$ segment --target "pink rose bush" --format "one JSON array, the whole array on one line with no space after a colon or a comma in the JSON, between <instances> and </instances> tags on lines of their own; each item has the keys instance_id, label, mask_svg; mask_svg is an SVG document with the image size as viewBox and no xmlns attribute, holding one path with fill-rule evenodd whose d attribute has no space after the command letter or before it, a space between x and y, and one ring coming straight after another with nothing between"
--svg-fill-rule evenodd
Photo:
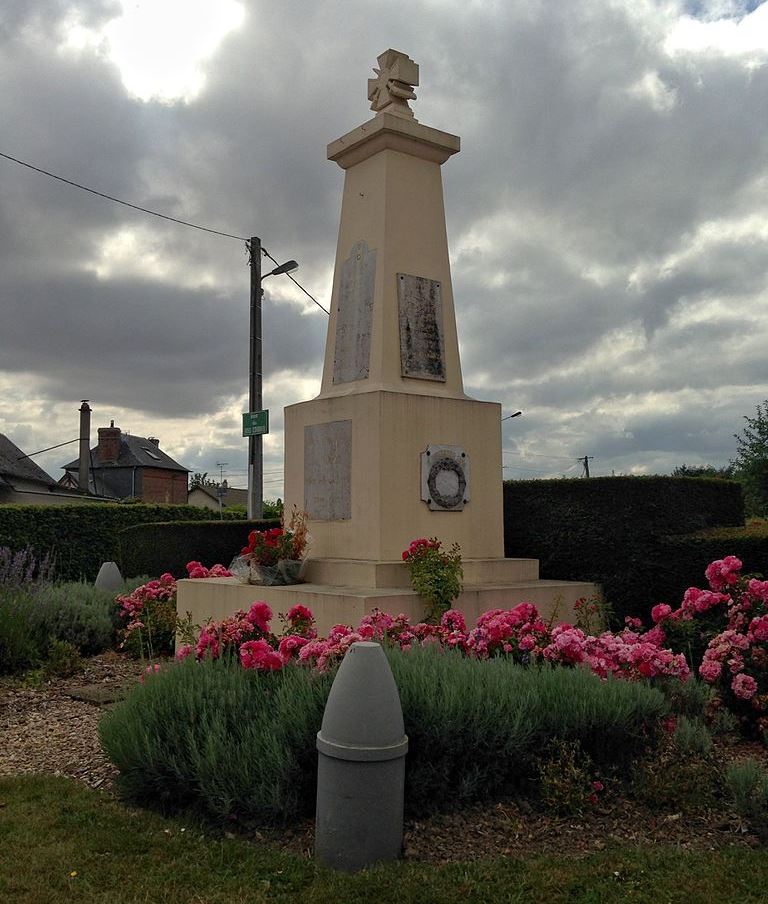
<instances>
[{"instance_id":1,"label":"pink rose bush","mask_svg":"<svg viewBox=\"0 0 768 904\"><path fill-rule=\"evenodd\" d=\"M705 572L710 589L690 588L685 592L681 606L676 610L662 604L654 607L651 614L658 630L674 646L684 646L687 639L695 659L700 659L698 674L706 682L716 688L720 702L739 716L744 727L762 733L768 732L768 582L741 575L742 562L732 555L710 563Z\"/></svg>"},{"instance_id":2,"label":"pink rose bush","mask_svg":"<svg viewBox=\"0 0 768 904\"><path fill-rule=\"evenodd\" d=\"M138 587L129 594L116 597L118 616L122 623L120 648L137 656L151 656L172 652L178 623L176 609L176 580L171 573L164 573L161 577ZM186 568L190 578L202 578L230 576L230 572L219 563L208 569L199 562L194 561L187 564Z\"/></svg>"},{"instance_id":3,"label":"pink rose bush","mask_svg":"<svg viewBox=\"0 0 768 904\"><path fill-rule=\"evenodd\" d=\"M455 610L447 610L437 625L421 622L413 625L405 614L393 616L376 609L355 627L340 624L333 627L326 638L317 638L311 611L302 606L295 606L283 617L284 629L280 638L270 630L272 612L265 602L255 602L247 612L242 610L219 622L211 621L202 630L196 645L183 648L180 658L193 655L199 660L218 657L226 653L236 654L243 667L263 671L277 670L292 661L324 672L339 662L353 643L372 640L397 646L405 651L419 644L459 650L469 657L485 659L503 655L524 664L542 663L586 667L605 680L608 676L631 681L658 678L687 679L690 673L685 657L662 647L628 627L616 635L607 631L595 637L570 624L559 624L553 628L544 622L533 603L521 603L510 609L493 609L481 615L474 628L468 630L463 614Z\"/></svg>"},{"instance_id":4,"label":"pink rose bush","mask_svg":"<svg viewBox=\"0 0 768 904\"><path fill-rule=\"evenodd\" d=\"M545 664L586 668L603 679L687 681L693 664L700 678L717 689L721 702L740 716L744 725L768 734L768 581L741 575L742 562L730 555L707 566L708 589L689 587L677 609L666 603L658 603L651 608L651 628L646 628L638 618L627 618L622 631L600 631L594 623L596 603L583 600L576 604L577 625L545 623L535 606L528 602L484 612L471 628L460 611L451 608L444 612L437 623L413 622L404 614L392 615L375 609L356 626L336 624L325 638L318 638L312 611L298 604L281 617L283 626L278 636L272 629L273 613L267 604L259 601L219 622L212 621L203 627L195 644L181 646L176 658L194 657L198 660L232 654L244 668L263 672L278 671L291 661L324 672L339 663L353 642L373 640L407 650L420 644L458 650L464 655L481 660L503 655L525 665ZM175 597L175 583L169 574L120 599L124 617L143 629L147 608ZM220 565L207 570L197 561L188 564L189 577L208 577L227 573ZM422 539L413 542L403 557L434 550L433 541Z\"/></svg>"}]
</instances>

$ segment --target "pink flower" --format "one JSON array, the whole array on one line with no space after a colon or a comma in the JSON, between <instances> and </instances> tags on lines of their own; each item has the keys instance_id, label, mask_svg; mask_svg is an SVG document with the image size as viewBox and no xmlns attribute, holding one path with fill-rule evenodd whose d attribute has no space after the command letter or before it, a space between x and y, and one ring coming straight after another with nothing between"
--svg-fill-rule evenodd
<instances>
[{"instance_id":1,"label":"pink flower","mask_svg":"<svg viewBox=\"0 0 768 904\"><path fill-rule=\"evenodd\" d=\"M466 633L467 627L463 614L459 611L454 609L450 609L443 614L440 625L450 631L457 631Z\"/></svg>"},{"instance_id":2,"label":"pink flower","mask_svg":"<svg viewBox=\"0 0 768 904\"><path fill-rule=\"evenodd\" d=\"M742 562L736 556L726 556L724 559L715 561L710 564L704 572L712 590L721 591L726 588L735 584L738 580L738 573L742 567Z\"/></svg>"},{"instance_id":3,"label":"pink flower","mask_svg":"<svg viewBox=\"0 0 768 904\"><path fill-rule=\"evenodd\" d=\"M666 636L662 626L657 624L654 628L651 629L643 635L644 642L660 647L666 642Z\"/></svg>"},{"instance_id":4,"label":"pink flower","mask_svg":"<svg viewBox=\"0 0 768 904\"><path fill-rule=\"evenodd\" d=\"M757 693L757 682L750 676L742 673L735 676L731 684L731 688L736 696L743 700L749 700Z\"/></svg>"},{"instance_id":5,"label":"pink flower","mask_svg":"<svg viewBox=\"0 0 768 904\"><path fill-rule=\"evenodd\" d=\"M253 603L245 617L249 622L265 634L269 632L269 624L272 618L273 614L271 609L266 602L258 601Z\"/></svg>"},{"instance_id":6,"label":"pink flower","mask_svg":"<svg viewBox=\"0 0 768 904\"><path fill-rule=\"evenodd\" d=\"M661 621L669 617L672 613L672 608L667 604L662 603L653 607L651 611L651 618L655 625Z\"/></svg>"},{"instance_id":7,"label":"pink flower","mask_svg":"<svg viewBox=\"0 0 768 904\"><path fill-rule=\"evenodd\" d=\"M768 641L768 615L762 615L764 616L753 618L750 623L748 633L755 641L764 642Z\"/></svg>"},{"instance_id":8,"label":"pink flower","mask_svg":"<svg viewBox=\"0 0 768 904\"><path fill-rule=\"evenodd\" d=\"M178 662L188 657L193 651L192 645L188 644L184 644L179 646L175 654L175 658Z\"/></svg>"},{"instance_id":9,"label":"pink flower","mask_svg":"<svg viewBox=\"0 0 768 904\"><path fill-rule=\"evenodd\" d=\"M757 598L763 602L768 604L768 581L762 581L755 579L750 579L747 586L750 594Z\"/></svg>"},{"instance_id":10,"label":"pink flower","mask_svg":"<svg viewBox=\"0 0 768 904\"><path fill-rule=\"evenodd\" d=\"M298 658L301 649L310 642L308 638L295 634L285 636L281 639L278 648L278 652L285 663L293 657Z\"/></svg>"},{"instance_id":11,"label":"pink flower","mask_svg":"<svg viewBox=\"0 0 768 904\"><path fill-rule=\"evenodd\" d=\"M711 684L715 682L720 678L722 671L722 663L712 660L703 660L699 668L699 674L704 681Z\"/></svg>"},{"instance_id":12,"label":"pink flower","mask_svg":"<svg viewBox=\"0 0 768 904\"><path fill-rule=\"evenodd\" d=\"M308 621L313 622L314 618L313 614L309 608L300 604L297 604L290 608L286 616L287 619L292 622L299 621Z\"/></svg>"},{"instance_id":13,"label":"pink flower","mask_svg":"<svg viewBox=\"0 0 768 904\"><path fill-rule=\"evenodd\" d=\"M280 654L276 651L264 640L245 641L240 647L239 654L241 663L244 668L265 671L279 670L283 667L284 661Z\"/></svg>"}]
</instances>

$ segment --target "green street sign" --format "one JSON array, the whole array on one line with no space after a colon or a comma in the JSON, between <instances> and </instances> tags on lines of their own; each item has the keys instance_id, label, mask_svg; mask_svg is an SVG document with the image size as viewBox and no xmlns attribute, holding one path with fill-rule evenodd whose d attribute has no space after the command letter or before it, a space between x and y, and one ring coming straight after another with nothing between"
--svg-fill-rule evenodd
<instances>
[{"instance_id":1,"label":"green street sign","mask_svg":"<svg viewBox=\"0 0 768 904\"><path fill-rule=\"evenodd\" d=\"M265 434L269 433L269 410L262 410L257 412L243 413L243 430L242 435L246 437Z\"/></svg>"}]
</instances>

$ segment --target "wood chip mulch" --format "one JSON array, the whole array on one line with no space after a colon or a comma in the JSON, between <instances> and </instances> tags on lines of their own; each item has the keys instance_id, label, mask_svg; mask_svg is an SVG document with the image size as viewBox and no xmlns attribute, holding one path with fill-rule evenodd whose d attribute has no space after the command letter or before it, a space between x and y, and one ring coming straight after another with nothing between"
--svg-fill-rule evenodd
<instances>
[{"instance_id":1,"label":"wood chip mulch","mask_svg":"<svg viewBox=\"0 0 768 904\"><path fill-rule=\"evenodd\" d=\"M561 818L534 811L524 802L503 801L405 823L405 859L438 863L505 856L528 857L543 854L578 857L618 845L672 845L684 850L712 851L735 846L755 847L760 844L736 814L723 809L657 813L629 800L605 801L581 818ZM0 679L0 776L27 773L44 773L71 777L95 789L114 795L115 770L100 749L97 726L105 707L111 706L141 675L144 665L113 652L87 659L84 671L73 678L49 680L37 686L15 679ZM311 856L314 823L306 821L287 829L249 829L232 825L233 831L268 841L297 855ZM718 750L726 759L758 758L768 766L768 752L760 745L737 745Z\"/></svg>"}]
</instances>

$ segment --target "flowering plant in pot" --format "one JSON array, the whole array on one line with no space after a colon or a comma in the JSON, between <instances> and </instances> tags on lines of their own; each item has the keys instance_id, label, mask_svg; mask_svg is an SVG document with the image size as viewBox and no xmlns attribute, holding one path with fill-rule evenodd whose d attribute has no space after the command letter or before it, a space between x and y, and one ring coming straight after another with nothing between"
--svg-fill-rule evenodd
<instances>
[{"instance_id":1,"label":"flowering plant in pot","mask_svg":"<svg viewBox=\"0 0 768 904\"><path fill-rule=\"evenodd\" d=\"M247 583L272 585L299 583L301 566L308 545L307 522L307 513L299 510L294 506L288 527L273 528L268 530L250 532L247 545L241 550L240 563L245 565L245 569L234 569L244 575Z\"/></svg>"}]
</instances>

